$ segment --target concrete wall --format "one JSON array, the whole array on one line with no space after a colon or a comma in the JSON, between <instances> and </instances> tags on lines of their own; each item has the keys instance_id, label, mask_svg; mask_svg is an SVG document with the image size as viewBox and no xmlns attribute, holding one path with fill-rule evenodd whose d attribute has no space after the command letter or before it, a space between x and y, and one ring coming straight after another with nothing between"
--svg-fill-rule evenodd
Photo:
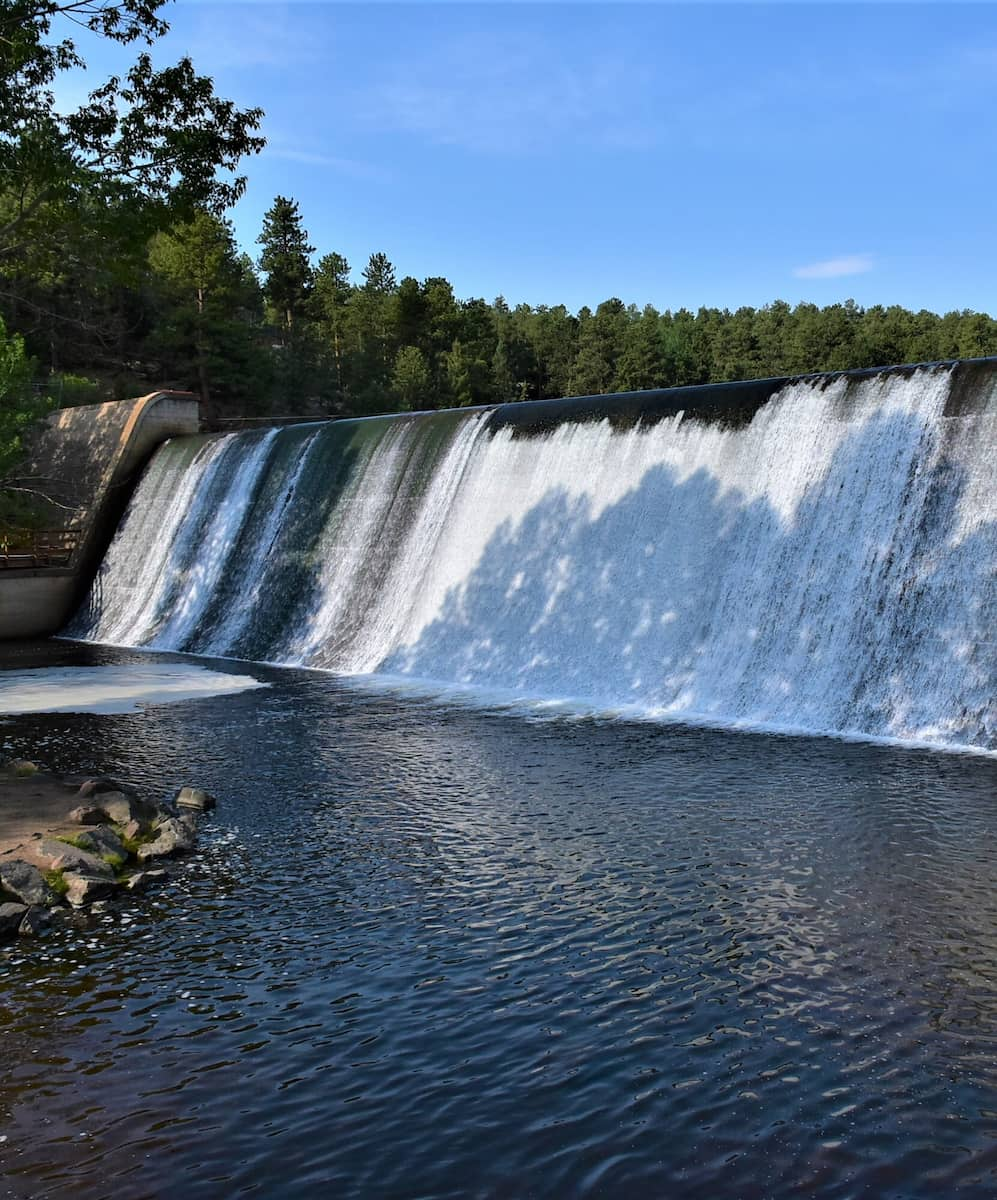
<instances>
[{"instance_id":1,"label":"concrete wall","mask_svg":"<svg viewBox=\"0 0 997 1200\"><path fill-rule=\"evenodd\" d=\"M199 403L188 393L158 392L138 399L60 410L51 415L35 436L19 480L50 498L47 522L51 528L78 529L81 541L70 569L0 570L0 639L43 636L59 631L92 579L139 475L154 449L167 438L199 432Z\"/></svg>"}]
</instances>

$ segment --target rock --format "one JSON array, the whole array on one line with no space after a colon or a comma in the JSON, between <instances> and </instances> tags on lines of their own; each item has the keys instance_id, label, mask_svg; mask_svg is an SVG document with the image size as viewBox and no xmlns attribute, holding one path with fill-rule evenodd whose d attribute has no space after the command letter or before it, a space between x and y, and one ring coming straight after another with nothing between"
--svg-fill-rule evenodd
<instances>
[{"instance_id":1,"label":"rock","mask_svg":"<svg viewBox=\"0 0 997 1200\"><path fill-rule=\"evenodd\" d=\"M131 890L141 892L145 891L152 887L160 885L168 881L170 872L162 868L153 868L135 873L127 882L127 887Z\"/></svg>"},{"instance_id":2,"label":"rock","mask_svg":"<svg viewBox=\"0 0 997 1200\"><path fill-rule=\"evenodd\" d=\"M216 802L215 798L202 789L188 786L182 786L173 798L173 802L179 809L187 809L202 813L210 811L216 807Z\"/></svg>"},{"instance_id":3,"label":"rock","mask_svg":"<svg viewBox=\"0 0 997 1200\"><path fill-rule=\"evenodd\" d=\"M5 765L5 769L10 773L18 777L24 777L33 775L38 773L40 768L34 762L23 759L16 759L10 761Z\"/></svg>"},{"instance_id":4,"label":"rock","mask_svg":"<svg viewBox=\"0 0 997 1200\"><path fill-rule=\"evenodd\" d=\"M0 888L14 896L24 904L49 906L58 903L58 898L41 873L35 866L20 860L0 863Z\"/></svg>"},{"instance_id":5,"label":"rock","mask_svg":"<svg viewBox=\"0 0 997 1200\"><path fill-rule=\"evenodd\" d=\"M49 859L51 868L57 870L66 870L80 872L106 878L113 878L114 869L93 853L53 839L43 839L40 848L40 855Z\"/></svg>"},{"instance_id":6,"label":"rock","mask_svg":"<svg viewBox=\"0 0 997 1200\"><path fill-rule=\"evenodd\" d=\"M18 936L23 937L38 937L48 932L51 926L51 919L48 912L43 908L31 905L27 910L18 928Z\"/></svg>"},{"instance_id":7,"label":"rock","mask_svg":"<svg viewBox=\"0 0 997 1200\"><path fill-rule=\"evenodd\" d=\"M129 854L116 832L107 826L98 826L80 834L77 840L84 848L101 857L108 855L118 856L123 862L127 860Z\"/></svg>"},{"instance_id":8,"label":"rock","mask_svg":"<svg viewBox=\"0 0 997 1200\"><path fill-rule=\"evenodd\" d=\"M23 918L28 911L28 905L12 903L0 904L0 940L16 936Z\"/></svg>"},{"instance_id":9,"label":"rock","mask_svg":"<svg viewBox=\"0 0 997 1200\"><path fill-rule=\"evenodd\" d=\"M177 818L166 818L157 826L155 841L139 847L136 855L141 863L151 859L181 852L192 850L195 843L194 832L184 820Z\"/></svg>"},{"instance_id":10,"label":"rock","mask_svg":"<svg viewBox=\"0 0 997 1200\"><path fill-rule=\"evenodd\" d=\"M114 824L124 826L134 821L138 823L144 830L154 823L161 814L158 807L131 794L122 792L110 792L101 794L93 800L94 807L100 808Z\"/></svg>"},{"instance_id":11,"label":"rock","mask_svg":"<svg viewBox=\"0 0 997 1200\"><path fill-rule=\"evenodd\" d=\"M181 812L176 818L175 818L187 833L191 840L192 844L196 843L198 832L198 814L190 811Z\"/></svg>"},{"instance_id":12,"label":"rock","mask_svg":"<svg viewBox=\"0 0 997 1200\"><path fill-rule=\"evenodd\" d=\"M122 827L122 838L133 841L137 840L143 835L144 829L143 825L137 821L130 821Z\"/></svg>"},{"instance_id":13,"label":"rock","mask_svg":"<svg viewBox=\"0 0 997 1200\"><path fill-rule=\"evenodd\" d=\"M67 888L66 898L70 905L77 908L87 905L96 900L106 899L112 895L118 886L115 880L106 877L67 871L65 877Z\"/></svg>"},{"instance_id":14,"label":"rock","mask_svg":"<svg viewBox=\"0 0 997 1200\"><path fill-rule=\"evenodd\" d=\"M83 805L72 810L67 816L67 821L86 826L91 826L109 823L110 819L102 809L93 805Z\"/></svg>"},{"instance_id":15,"label":"rock","mask_svg":"<svg viewBox=\"0 0 997 1200\"><path fill-rule=\"evenodd\" d=\"M139 794L135 788L110 777L102 776L89 779L82 783L78 790L78 795L89 798L98 796L107 793L120 793L138 798Z\"/></svg>"}]
</instances>

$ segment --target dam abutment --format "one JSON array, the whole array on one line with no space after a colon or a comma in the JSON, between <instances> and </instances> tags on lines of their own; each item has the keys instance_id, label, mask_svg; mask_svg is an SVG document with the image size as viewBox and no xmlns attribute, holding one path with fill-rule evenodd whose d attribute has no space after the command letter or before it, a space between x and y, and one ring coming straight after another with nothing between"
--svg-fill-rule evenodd
<instances>
[{"instance_id":1,"label":"dam abutment","mask_svg":"<svg viewBox=\"0 0 997 1200\"><path fill-rule=\"evenodd\" d=\"M60 630L88 588L131 497L132 489L153 452L167 438L197 433L199 426L199 404L189 393L158 391L137 399L53 411L37 432L20 474L48 507L50 526L71 532L74 548L69 566L8 567L0 572L0 639L47 636Z\"/></svg>"}]
</instances>

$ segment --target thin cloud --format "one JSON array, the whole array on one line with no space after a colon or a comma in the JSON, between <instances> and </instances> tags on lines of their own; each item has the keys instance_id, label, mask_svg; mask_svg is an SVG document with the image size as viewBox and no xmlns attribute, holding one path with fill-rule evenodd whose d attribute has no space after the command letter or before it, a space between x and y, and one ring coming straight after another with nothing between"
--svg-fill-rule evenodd
<instances>
[{"instance_id":1,"label":"thin cloud","mask_svg":"<svg viewBox=\"0 0 997 1200\"><path fill-rule=\"evenodd\" d=\"M436 145L455 146L481 153L532 153L569 143L619 149L637 146L643 150L657 140L657 129L634 111L633 90L641 71L606 50L599 61L565 63L547 41L518 34L473 34L441 42L431 58L397 62L383 68L380 83L348 105L366 130L384 134L403 133Z\"/></svg>"},{"instance_id":2,"label":"thin cloud","mask_svg":"<svg viewBox=\"0 0 997 1200\"><path fill-rule=\"evenodd\" d=\"M197 23L192 31L188 48L193 54L195 62L210 61L214 71L224 68L244 70L296 69L324 61L324 53L317 27L299 13L292 14L288 4L262 7L241 12L235 17L230 10L209 5L199 12Z\"/></svg>"},{"instance_id":3,"label":"thin cloud","mask_svg":"<svg viewBox=\"0 0 997 1200\"><path fill-rule=\"evenodd\" d=\"M284 147L269 146L265 152L268 157L329 169L357 178L386 181L391 178L391 172L384 168L375 164L333 155Z\"/></svg>"},{"instance_id":4,"label":"thin cloud","mask_svg":"<svg viewBox=\"0 0 997 1200\"><path fill-rule=\"evenodd\" d=\"M803 279L831 279L863 274L872 270L874 265L873 258L870 254L857 254L821 261L793 269L793 276Z\"/></svg>"}]
</instances>

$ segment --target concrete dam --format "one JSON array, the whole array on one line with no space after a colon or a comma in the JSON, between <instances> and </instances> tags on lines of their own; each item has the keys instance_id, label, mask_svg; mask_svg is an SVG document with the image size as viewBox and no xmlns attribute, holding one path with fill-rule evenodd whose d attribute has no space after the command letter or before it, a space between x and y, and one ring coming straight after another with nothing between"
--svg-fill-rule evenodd
<instances>
[{"instance_id":1,"label":"concrete dam","mask_svg":"<svg viewBox=\"0 0 997 1200\"><path fill-rule=\"evenodd\" d=\"M532 707L882 739L985 751L997 750L997 360L984 360L633 394L349 420L172 440L156 452L68 635L91 641L322 669L394 685L446 688Z\"/></svg>"},{"instance_id":2,"label":"concrete dam","mask_svg":"<svg viewBox=\"0 0 997 1200\"><path fill-rule=\"evenodd\" d=\"M153 450L167 438L199 431L199 404L187 393L158 391L137 399L56 410L35 432L27 459L14 482L27 484L41 501L49 523L64 530L72 550L65 565L37 567L28 562L21 569L6 562L0 576L0 639L49 635L59 630L73 612L101 560L137 478Z\"/></svg>"}]
</instances>

